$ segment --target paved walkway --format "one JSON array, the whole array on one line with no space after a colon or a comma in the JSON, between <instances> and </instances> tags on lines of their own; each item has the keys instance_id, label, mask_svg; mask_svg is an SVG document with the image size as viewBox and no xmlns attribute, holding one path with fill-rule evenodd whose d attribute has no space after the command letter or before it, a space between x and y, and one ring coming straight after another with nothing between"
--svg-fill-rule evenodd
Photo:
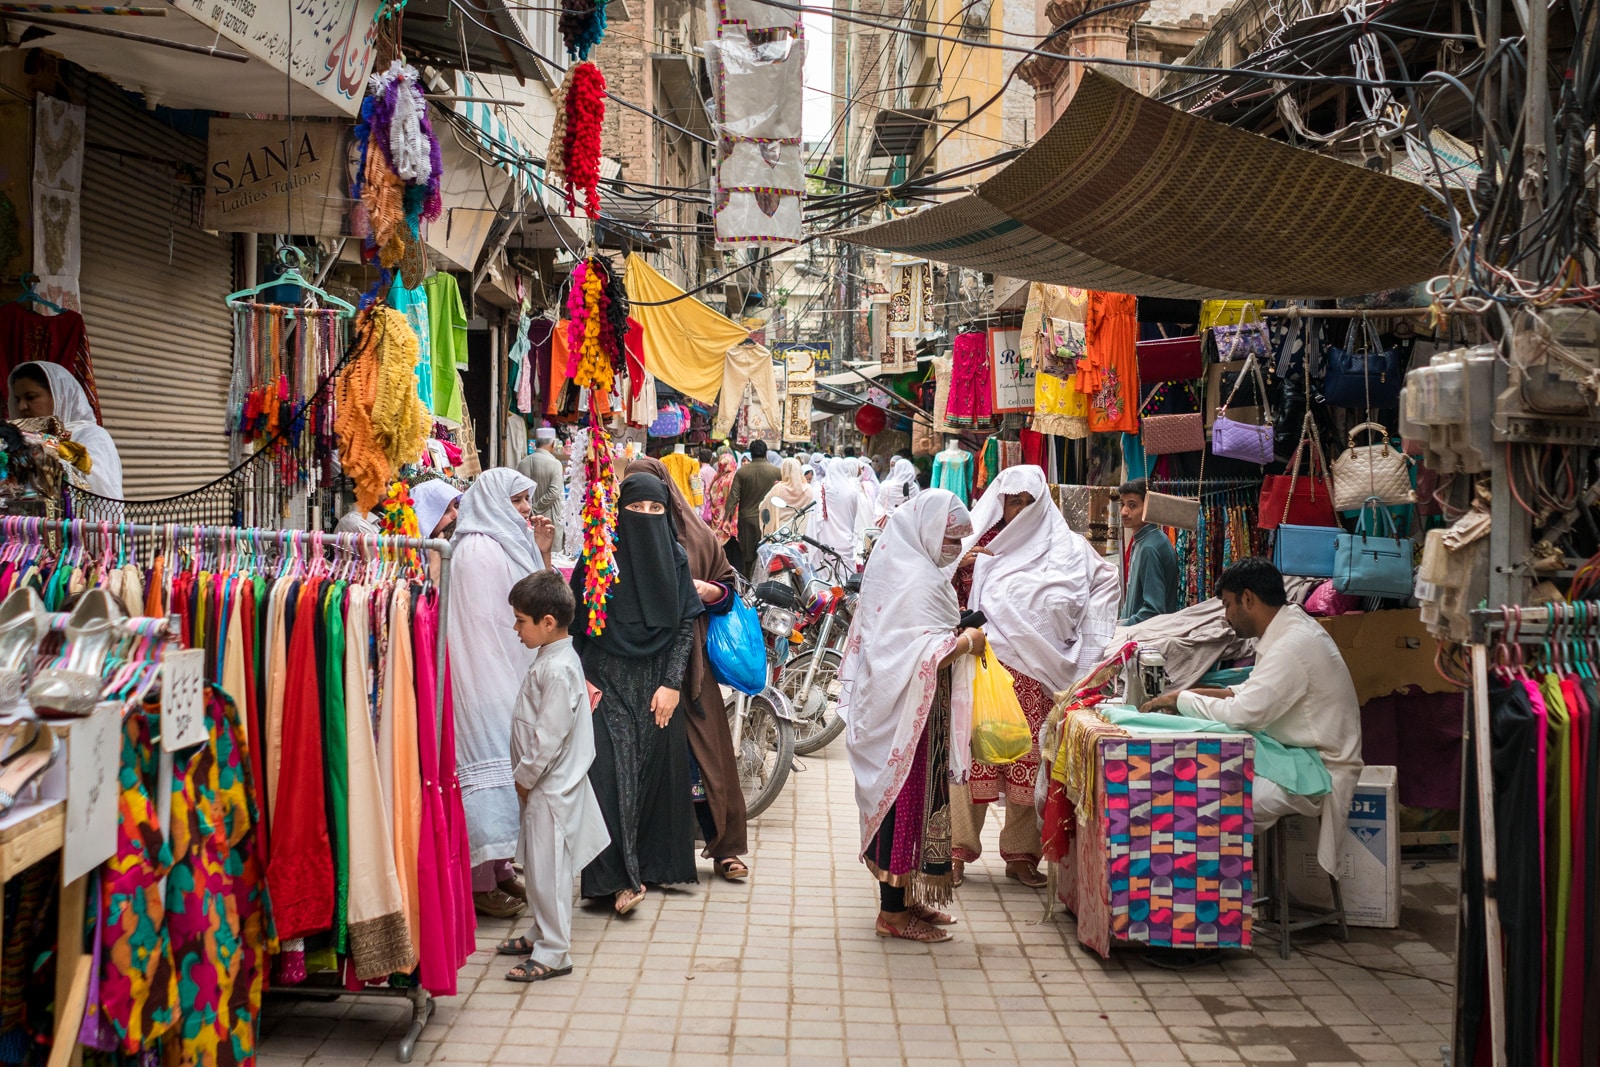
<instances>
[{"instance_id":1,"label":"paved walkway","mask_svg":"<svg viewBox=\"0 0 1600 1067\"><path fill-rule=\"evenodd\" d=\"M752 827L751 884L711 881L708 863L696 888L651 894L627 920L580 904L574 923L574 975L524 987L501 979L511 960L492 958L492 947L513 924L487 920L479 929L479 950L462 974L463 995L440 1002L413 1062L477 1064L841 1064L1050 1063L1056 1067L1109 1065L1440 1063L1450 1028L1455 865L1445 856L1407 865L1404 931L1354 930L1349 946L1329 940L1306 941L1309 952L1282 963L1273 948L1181 974L1155 969L1135 950L1121 950L1105 962L1077 945L1070 915L1042 922L1043 894L1006 880L995 842L998 819L988 821L989 854L972 867L952 909L960 918L954 942L928 947L875 937L876 888L855 859L858 824L842 739L792 775L783 795ZM269 1001L261 1067L394 1063L395 1043L406 1027L404 1003Z\"/></svg>"}]
</instances>

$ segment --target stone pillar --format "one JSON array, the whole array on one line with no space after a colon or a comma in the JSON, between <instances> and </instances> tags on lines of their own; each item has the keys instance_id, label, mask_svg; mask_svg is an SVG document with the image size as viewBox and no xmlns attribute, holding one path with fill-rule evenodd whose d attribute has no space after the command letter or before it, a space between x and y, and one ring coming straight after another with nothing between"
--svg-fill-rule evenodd
<instances>
[{"instance_id":1,"label":"stone pillar","mask_svg":"<svg viewBox=\"0 0 1600 1067\"><path fill-rule=\"evenodd\" d=\"M1145 14L1150 5L1143 3L1091 15L1045 46L1050 51L1075 57L1127 59L1130 30ZM1063 112L1081 80L1085 63L1056 61L1035 55L1018 66L1019 76L1035 89L1036 115L1041 136ZM1105 5L1105 0L1051 0L1041 11L1042 33L1053 30L1069 20L1076 19ZM1102 68L1108 73L1132 84L1129 68Z\"/></svg>"}]
</instances>

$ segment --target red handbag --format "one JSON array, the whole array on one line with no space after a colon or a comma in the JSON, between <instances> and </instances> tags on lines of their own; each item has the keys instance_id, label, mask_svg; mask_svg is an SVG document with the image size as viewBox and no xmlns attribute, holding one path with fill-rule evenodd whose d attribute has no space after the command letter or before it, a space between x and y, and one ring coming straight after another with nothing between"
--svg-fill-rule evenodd
<instances>
[{"instance_id":1,"label":"red handbag","mask_svg":"<svg viewBox=\"0 0 1600 1067\"><path fill-rule=\"evenodd\" d=\"M1202 377L1205 373L1201 336L1156 339L1136 342L1136 352L1141 383L1148 385L1162 382L1185 381Z\"/></svg>"},{"instance_id":2,"label":"red handbag","mask_svg":"<svg viewBox=\"0 0 1600 1067\"><path fill-rule=\"evenodd\" d=\"M1316 432L1312 413L1308 410L1304 418L1301 438L1287 465L1288 473L1266 476L1261 490L1258 525L1263 529L1274 529L1283 524L1303 526L1339 527L1333 507L1332 483ZM1309 442L1313 469L1303 478L1300 474L1300 459Z\"/></svg>"}]
</instances>

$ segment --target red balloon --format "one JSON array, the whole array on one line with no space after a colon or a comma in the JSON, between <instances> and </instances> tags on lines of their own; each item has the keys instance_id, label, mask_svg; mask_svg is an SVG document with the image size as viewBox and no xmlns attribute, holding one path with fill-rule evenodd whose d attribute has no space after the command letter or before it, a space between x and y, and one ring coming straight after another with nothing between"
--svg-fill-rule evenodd
<instances>
[{"instance_id":1,"label":"red balloon","mask_svg":"<svg viewBox=\"0 0 1600 1067\"><path fill-rule=\"evenodd\" d=\"M882 432L887 426L887 415L881 408L869 405L864 405L857 409L855 416L855 427L865 436L874 436Z\"/></svg>"}]
</instances>

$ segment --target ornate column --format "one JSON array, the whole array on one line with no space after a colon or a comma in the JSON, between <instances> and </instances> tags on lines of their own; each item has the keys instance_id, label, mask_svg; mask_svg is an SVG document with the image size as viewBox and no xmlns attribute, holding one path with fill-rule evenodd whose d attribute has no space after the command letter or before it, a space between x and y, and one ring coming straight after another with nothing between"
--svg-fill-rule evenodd
<instances>
[{"instance_id":1,"label":"ornate column","mask_svg":"<svg viewBox=\"0 0 1600 1067\"><path fill-rule=\"evenodd\" d=\"M1148 11L1148 2L1096 13L1097 9L1106 6L1106 0L1051 0L1044 8L1042 21L1052 30L1071 20L1083 18L1071 29L1043 46L1049 51L1078 57L1127 59L1130 30ZM1036 116L1041 133L1050 127L1063 111L1081 79L1083 63L1058 61L1034 55L1017 66L1018 75L1035 90ZM1126 68L1108 68L1107 72L1131 82Z\"/></svg>"}]
</instances>

